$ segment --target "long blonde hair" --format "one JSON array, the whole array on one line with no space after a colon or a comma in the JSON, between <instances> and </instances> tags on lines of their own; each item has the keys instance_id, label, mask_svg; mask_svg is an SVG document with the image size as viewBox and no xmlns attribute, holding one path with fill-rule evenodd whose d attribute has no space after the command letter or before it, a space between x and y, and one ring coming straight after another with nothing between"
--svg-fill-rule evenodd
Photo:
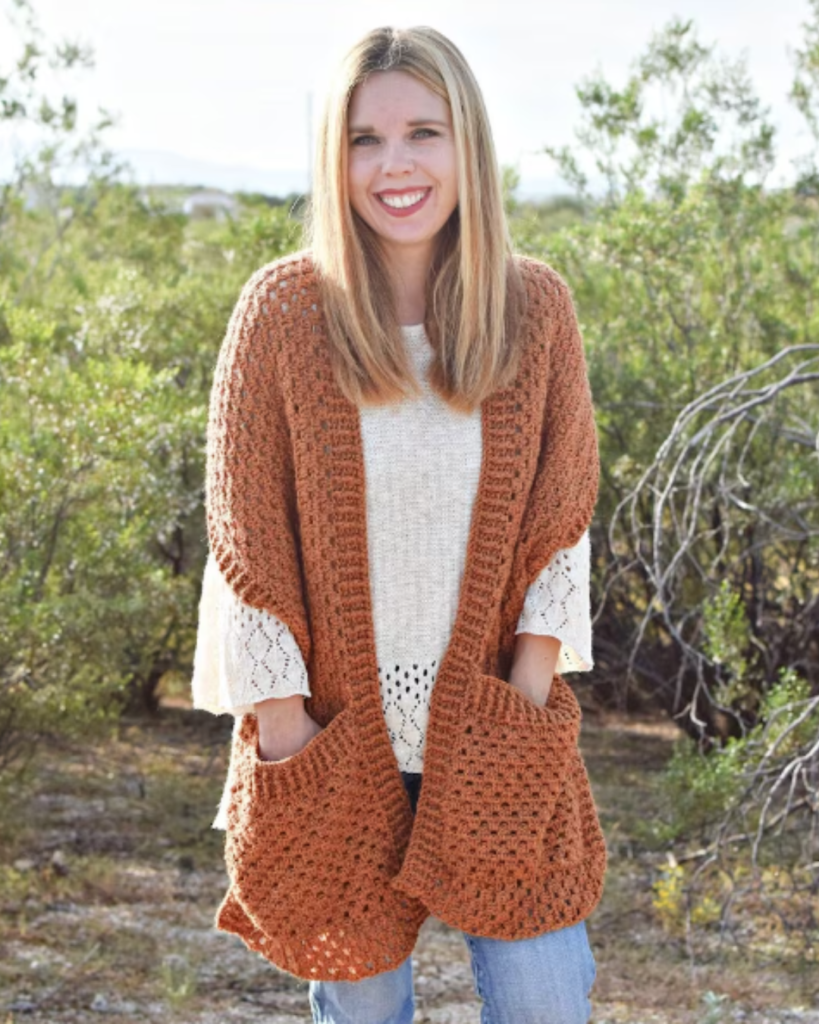
<instances>
[{"instance_id":1,"label":"long blonde hair","mask_svg":"<svg viewBox=\"0 0 819 1024\"><path fill-rule=\"evenodd\" d=\"M454 411L471 412L495 389L513 380L523 342L520 329L525 303L525 289L512 254L498 165L482 93L463 55L446 37L428 26L405 29L381 28L371 31L346 53L329 91L320 127L306 235L319 274L334 371L345 396L358 405L381 405L420 394L400 332L389 275L376 233L352 210L347 193L348 111L353 91L373 72L400 70L411 75L450 104L458 170L458 206L441 231L426 286L425 329L435 353L428 374L430 386Z\"/></svg>"}]
</instances>

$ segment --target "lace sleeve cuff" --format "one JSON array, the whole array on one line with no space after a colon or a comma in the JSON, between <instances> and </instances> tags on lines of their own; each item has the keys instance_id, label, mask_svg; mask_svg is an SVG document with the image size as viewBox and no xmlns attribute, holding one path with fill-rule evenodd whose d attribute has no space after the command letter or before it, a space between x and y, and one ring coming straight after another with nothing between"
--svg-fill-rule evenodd
<instances>
[{"instance_id":1,"label":"lace sleeve cuff","mask_svg":"<svg viewBox=\"0 0 819 1024\"><path fill-rule=\"evenodd\" d=\"M558 551L527 591L523 609L515 631L555 637L561 641L561 648L556 670L561 674L574 671L588 671L593 667L590 601L590 538L587 530L575 546Z\"/></svg>"},{"instance_id":2,"label":"lace sleeve cuff","mask_svg":"<svg viewBox=\"0 0 819 1024\"><path fill-rule=\"evenodd\" d=\"M255 703L271 698L281 698L298 694L310 696L306 667L296 640L286 625L270 614L247 606L235 595L222 576L212 555L206 565L199 616L199 627L194 665L193 692L194 706L219 714L227 712L237 716L252 711Z\"/></svg>"}]
</instances>

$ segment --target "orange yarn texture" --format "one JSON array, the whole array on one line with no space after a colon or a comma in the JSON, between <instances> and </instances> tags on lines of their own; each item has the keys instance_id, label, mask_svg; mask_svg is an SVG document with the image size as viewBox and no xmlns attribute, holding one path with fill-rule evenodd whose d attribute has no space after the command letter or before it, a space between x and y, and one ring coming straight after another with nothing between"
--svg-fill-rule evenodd
<instances>
[{"instance_id":1,"label":"orange yarn texture","mask_svg":"<svg viewBox=\"0 0 819 1024\"><path fill-rule=\"evenodd\" d=\"M431 914L470 934L514 940L573 924L590 914L601 897L606 864L605 844L578 743L581 710L569 685L556 673L546 707L539 707L507 682L525 591L560 548L576 545L591 521L600 483L597 438L583 346L569 290L555 270L536 260L516 256L527 287L524 357L513 385L495 391L481 406L483 461L472 517L455 624L433 688L425 743L423 786L414 818L388 734L381 703L369 581L364 462L358 409L340 392L332 372L317 275L308 251L266 265L251 278L240 296L219 354L211 395L207 442L206 502L209 544L224 577L242 601L276 616L289 626L302 651L311 685L306 711L325 728L301 751L285 761L265 762L259 756L256 717L246 715L234 739L225 854L230 886L217 915L217 928L234 933L284 971L308 980L358 980L396 968L412 951L422 922Z\"/></svg>"}]
</instances>

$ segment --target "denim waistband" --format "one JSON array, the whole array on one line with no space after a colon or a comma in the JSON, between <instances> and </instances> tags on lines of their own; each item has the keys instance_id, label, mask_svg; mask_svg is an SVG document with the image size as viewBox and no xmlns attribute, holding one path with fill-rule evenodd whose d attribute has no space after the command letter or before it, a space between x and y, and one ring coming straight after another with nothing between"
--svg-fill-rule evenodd
<instances>
[{"instance_id":1,"label":"denim waistband","mask_svg":"<svg viewBox=\"0 0 819 1024\"><path fill-rule=\"evenodd\" d=\"M403 781L409 797L413 813L416 812L417 805L420 794L422 779L422 773L402 772L401 773Z\"/></svg>"}]
</instances>

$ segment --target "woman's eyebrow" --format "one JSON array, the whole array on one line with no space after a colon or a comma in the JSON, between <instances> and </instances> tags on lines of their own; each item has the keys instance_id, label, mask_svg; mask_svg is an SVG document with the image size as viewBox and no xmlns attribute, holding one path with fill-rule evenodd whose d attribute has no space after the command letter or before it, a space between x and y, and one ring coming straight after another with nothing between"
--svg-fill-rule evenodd
<instances>
[{"instance_id":1,"label":"woman's eyebrow","mask_svg":"<svg viewBox=\"0 0 819 1024\"><path fill-rule=\"evenodd\" d=\"M424 125L438 125L442 127L448 127L448 123L438 119L432 118L422 118L418 119L413 119L406 122L408 127L416 127ZM351 125L348 132L359 134L366 134L375 132L376 129L371 126L359 126Z\"/></svg>"}]
</instances>

